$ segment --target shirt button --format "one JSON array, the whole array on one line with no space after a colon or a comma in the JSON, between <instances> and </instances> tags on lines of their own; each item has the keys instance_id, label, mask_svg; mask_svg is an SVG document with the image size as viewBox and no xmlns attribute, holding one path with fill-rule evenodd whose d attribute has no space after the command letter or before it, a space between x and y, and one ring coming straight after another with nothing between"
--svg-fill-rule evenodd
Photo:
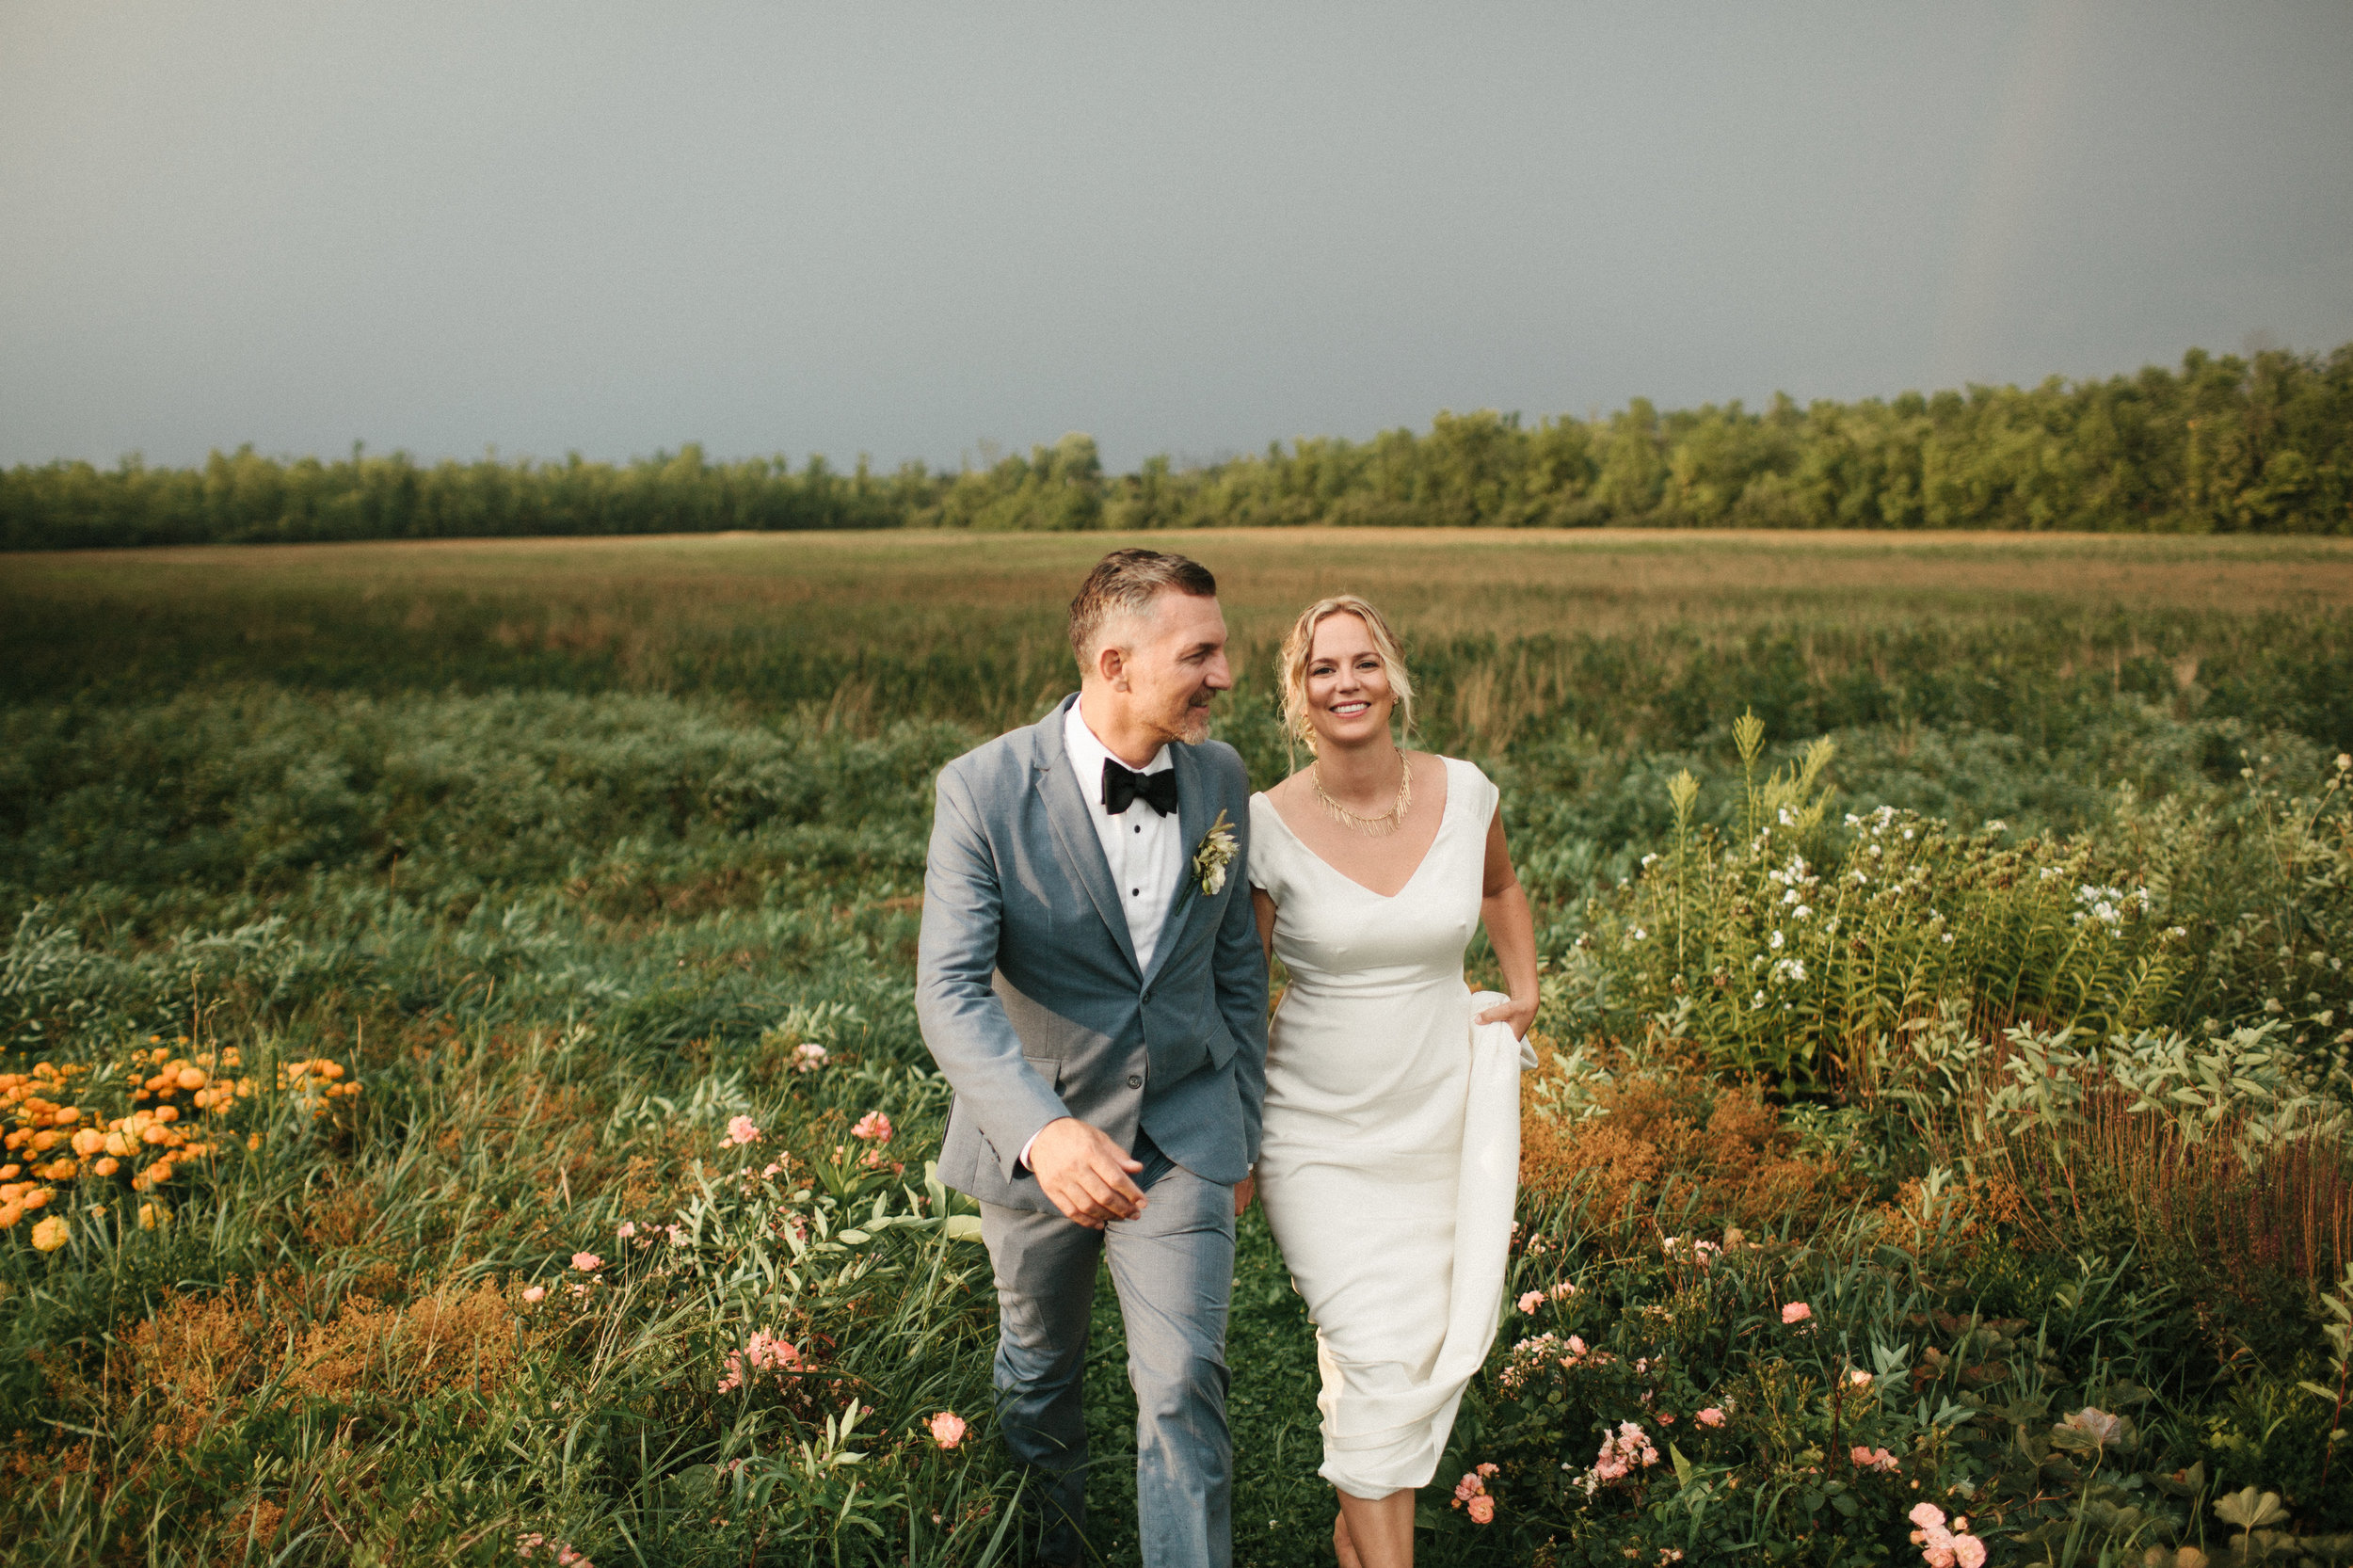
<instances>
[{"instance_id":1,"label":"shirt button","mask_svg":"<svg viewBox=\"0 0 2353 1568\"><path fill-rule=\"evenodd\" d=\"M1128 1087L1131 1089L1138 1089L1142 1087L1144 1080L1140 1075L1130 1075L1127 1080Z\"/></svg>"}]
</instances>

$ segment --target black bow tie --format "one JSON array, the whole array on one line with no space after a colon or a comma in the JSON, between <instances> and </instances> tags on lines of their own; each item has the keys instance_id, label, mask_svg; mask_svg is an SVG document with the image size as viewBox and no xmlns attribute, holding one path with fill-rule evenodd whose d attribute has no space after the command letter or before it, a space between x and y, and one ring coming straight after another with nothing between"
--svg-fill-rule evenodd
<instances>
[{"instance_id":1,"label":"black bow tie","mask_svg":"<svg viewBox=\"0 0 2353 1568\"><path fill-rule=\"evenodd\" d=\"M1126 811L1135 799L1142 798L1163 817L1176 812L1178 804L1176 776L1173 767L1145 775L1133 771L1112 759L1104 760L1100 799L1107 814L1117 815Z\"/></svg>"}]
</instances>

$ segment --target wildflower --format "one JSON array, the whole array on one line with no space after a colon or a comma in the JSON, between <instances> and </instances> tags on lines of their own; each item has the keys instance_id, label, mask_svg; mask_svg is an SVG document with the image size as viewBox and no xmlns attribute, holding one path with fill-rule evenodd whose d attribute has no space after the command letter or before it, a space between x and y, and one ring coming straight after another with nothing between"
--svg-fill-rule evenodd
<instances>
[{"instance_id":1,"label":"wildflower","mask_svg":"<svg viewBox=\"0 0 2353 1568\"><path fill-rule=\"evenodd\" d=\"M2105 1446L2115 1441L2123 1429L2122 1417L2088 1406L2066 1417L2064 1425L2073 1429L2098 1445Z\"/></svg>"},{"instance_id":2,"label":"wildflower","mask_svg":"<svg viewBox=\"0 0 2353 1568\"><path fill-rule=\"evenodd\" d=\"M1911 1541L1922 1547L1923 1560L1929 1568L1983 1568L1987 1554L1983 1543L1977 1537L1947 1528L1944 1512L1931 1503L1924 1502L1914 1506L1908 1516L1918 1528L1912 1532ZM1966 1525L1966 1519L1955 1520L1956 1527Z\"/></svg>"},{"instance_id":3,"label":"wildflower","mask_svg":"<svg viewBox=\"0 0 2353 1568\"><path fill-rule=\"evenodd\" d=\"M1873 1448L1856 1445L1850 1452L1854 1468L1882 1471L1894 1471L1899 1468L1899 1461L1884 1448Z\"/></svg>"},{"instance_id":4,"label":"wildflower","mask_svg":"<svg viewBox=\"0 0 2353 1568\"><path fill-rule=\"evenodd\" d=\"M747 1145L760 1139L760 1131L749 1116L738 1114L728 1122L723 1143L725 1146Z\"/></svg>"},{"instance_id":5,"label":"wildflower","mask_svg":"<svg viewBox=\"0 0 2353 1568\"><path fill-rule=\"evenodd\" d=\"M520 1295L524 1303L536 1303L543 1299L547 1293L545 1288L536 1284L525 1288Z\"/></svg>"},{"instance_id":6,"label":"wildflower","mask_svg":"<svg viewBox=\"0 0 2353 1568\"><path fill-rule=\"evenodd\" d=\"M1473 1521L1482 1526L1492 1522L1496 1510L1494 1497L1482 1495L1470 1499L1465 1505L1466 1511Z\"/></svg>"},{"instance_id":7,"label":"wildflower","mask_svg":"<svg viewBox=\"0 0 2353 1568\"><path fill-rule=\"evenodd\" d=\"M1472 1498L1484 1493L1483 1480L1475 1472L1465 1472L1452 1492L1457 1502L1466 1502Z\"/></svg>"},{"instance_id":8,"label":"wildflower","mask_svg":"<svg viewBox=\"0 0 2353 1568\"><path fill-rule=\"evenodd\" d=\"M1571 1282L1561 1281L1553 1286L1548 1293L1552 1300L1565 1300L1579 1293L1579 1287Z\"/></svg>"},{"instance_id":9,"label":"wildflower","mask_svg":"<svg viewBox=\"0 0 2353 1568\"><path fill-rule=\"evenodd\" d=\"M854 1137L886 1144L892 1138L893 1130L888 1117L881 1112L870 1111L854 1125L851 1132Z\"/></svg>"},{"instance_id":10,"label":"wildflower","mask_svg":"<svg viewBox=\"0 0 2353 1568\"><path fill-rule=\"evenodd\" d=\"M717 1391L723 1393L744 1386L751 1373L760 1370L783 1370L800 1367L801 1358L796 1347L763 1331L755 1331L742 1352L729 1352L726 1358L727 1372L717 1383Z\"/></svg>"},{"instance_id":11,"label":"wildflower","mask_svg":"<svg viewBox=\"0 0 2353 1568\"><path fill-rule=\"evenodd\" d=\"M69 1239L71 1229L63 1217L52 1215L36 1223L31 1233L33 1245L41 1252L54 1252L63 1247Z\"/></svg>"},{"instance_id":12,"label":"wildflower","mask_svg":"<svg viewBox=\"0 0 2353 1568\"><path fill-rule=\"evenodd\" d=\"M1657 1464L1658 1456L1656 1447L1639 1422L1621 1422L1616 1433L1605 1435L1594 1464L1580 1477L1578 1483L1589 1496L1601 1485L1622 1479L1632 1471L1637 1464L1646 1467Z\"/></svg>"},{"instance_id":13,"label":"wildflower","mask_svg":"<svg viewBox=\"0 0 2353 1568\"><path fill-rule=\"evenodd\" d=\"M1769 947L1774 951L1779 951L1785 944L1785 934L1779 929L1773 929L1769 937Z\"/></svg>"},{"instance_id":14,"label":"wildflower","mask_svg":"<svg viewBox=\"0 0 2353 1568\"><path fill-rule=\"evenodd\" d=\"M1794 1325L1810 1320L1812 1316L1810 1305L1803 1302L1792 1302L1784 1304L1781 1309L1781 1320L1785 1325Z\"/></svg>"},{"instance_id":15,"label":"wildflower","mask_svg":"<svg viewBox=\"0 0 2353 1568\"><path fill-rule=\"evenodd\" d=\"M934 1440L942 1450L952 1450L961 1444L968 1429L965 1420L952 1412L942 1411L931 1417L927 1425Z\"/></svg>"},{"instance_id":16,"label":"wildflower","mask_svg":"<svg viewBox=\"0 0 2353 1568\"><path fill-rule=\"evenodd\" d=\"M1695 1414L1695 1418L1701 1425L1711 1428L1719 1428L1724 1425L1726 1417L1724 1412L1719 1407L1710 1406L1700 1410Z\"/></svg>"},{"instance_id":17,"label":"wildflower","mask_svg":"<svg viewBox=\"0 0 2353 1568\"><path fill-rule=\"evenodd\" d=\"M772 1179L786 1170L787 1166L785 1160L773 1161L763 1168L761 1175L764 1178Z\"/></svg>"},{"instance_id":18,"label":"wildflower","mask_svg":"<svg viewBox=\"0 0 2353 1568\"><path fill-rule=\"evenodd\" d=\"M1545 1292L1538 1290L1530 1290L1518 1298L1517 1304L1519 1310L1525 1314L1533 1315L1545 1302Z\"/></svg>"},{"instance_id":19,"label":"wildflower","mask_svg":"<svg viewBox=\"0 0 2353 1568\"><path fill-rule=\"evenodd\" d=\"M636 1236L638 1228L633 1221L624 1220L617 1228L617 1236L624 1240Z\"/></svg>"},{"instance_id":20,"label":"wildflower","mask_svg":"<svg viewBox=\"0 0 2353 1568\"><path fill-rule=\"evenodd\" d=\"M1475 1473L1481 1478L1492 1478L1499 1473L1499 1465L1493 1462L1483 1462L1475 1467Z\"/></svg>"},{"instance_id":21,"label":"wildflower","mask_svg":"<svg viewBox=\"0 0 2353 1568\"><path fill-rule=\"evenodd\" d=\"M571 1260L571 1268L584 1272L594 1272L603 1267L603 1260L593 1253L582 1252L574 1255Z\"/></svg>"},{"instance_id":22,"label":"wildflower","mask_svg":"<svg viewBox=\"0 0 2353 1568\"><path fill-rule=\"evenodd\" d=\"M1873 1374L1860 1368L1851 1368L1848 1375L1849 1385L1858 1387L1871 1385L1876 1382Z\"/></svg>"},{"instance_id":23,"label":"wildflower","mask_svg":"<svg viewBox=\"0 0 2353 1568\"><path fill-rule=\"evenodd\" d=\"M812 1043L802 1043L794 1051L792 1064L796 1072L807 1073L816 1070L825 1064L828 1054L824 1047Z\"/></svg>"}]
</instances>

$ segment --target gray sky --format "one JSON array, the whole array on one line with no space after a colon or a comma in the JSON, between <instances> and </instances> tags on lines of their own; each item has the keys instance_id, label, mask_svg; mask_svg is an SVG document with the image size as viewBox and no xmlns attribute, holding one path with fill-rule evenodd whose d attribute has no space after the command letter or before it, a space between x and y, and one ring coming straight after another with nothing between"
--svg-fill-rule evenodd
<instances>
[{"instance_id":1,"label":"gray sky","mask_svg":"<svg viewBox=\"0 0 2353 1568\"><path fill-rule=\"evenodd\" d=\"M2249 339L2327 349L2353 336L2353 5L1328 6L861 5L0 0L0 463L142 453L176 464L248 440L270 454L406 448L424 456L631 456L699 438L711 453L945 462L1088 430L1120 468L1158 450L1202 458L1305 433L1362 437L1451 408L1586 412L1646 394L1663 406L2113 374Z\"/></svg>"}]
</instances>

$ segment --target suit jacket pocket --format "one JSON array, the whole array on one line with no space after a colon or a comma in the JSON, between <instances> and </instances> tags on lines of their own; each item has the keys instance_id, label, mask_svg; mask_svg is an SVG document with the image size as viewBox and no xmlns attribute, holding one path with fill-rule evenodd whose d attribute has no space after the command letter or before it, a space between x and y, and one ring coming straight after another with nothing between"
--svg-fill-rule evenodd
<instances>
[{"instance_id":1,"label":"suit jacket pocket","mask_svg":"<svg viewBox=\"0 0 2353 1568\"><path fill-rule=\"evenodd\" d=\"M1059 1058L1024 1054L1023 1061L1040 1079L1050 1091L1060 1094L1063 1061Z\"/></svg>"}]
</instances>

